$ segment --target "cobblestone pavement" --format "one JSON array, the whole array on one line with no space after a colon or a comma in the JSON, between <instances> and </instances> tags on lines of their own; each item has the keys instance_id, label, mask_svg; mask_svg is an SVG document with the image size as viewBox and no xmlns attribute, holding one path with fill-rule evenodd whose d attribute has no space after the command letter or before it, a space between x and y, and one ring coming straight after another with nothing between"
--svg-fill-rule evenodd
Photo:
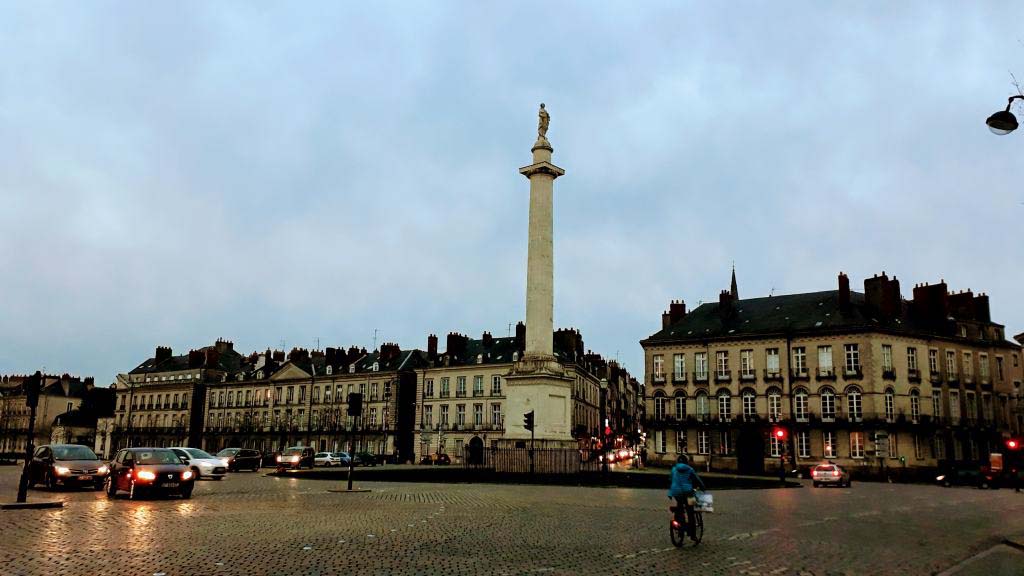
<instances>
[{"instance_id":1,"label":"cobblestone pavement","mask_svg":"<svg viewBox=\"0 0 1024 576\"><path fill-rule=\"evenodd\" d=\"M852 489L733 490L716 493L716 513L705 516L706 534L702 545L675 550L668 537L668 501L661 490L522 486L367 483L370 493L334 494L325 489L341 487L332 482L269 477L262 474L237 473L220 482L200 481L191 500L111 501L101 492L32 490L30 498L56 497L65 501L64 509L0 511L0 575L206 575L453 574L482 575L543 574L716 574L737 575L934 574L996 545L1004 536L1024 533L1024 494L963 488L855 483ZM17 470L0 468L0 494L6 502L16 493Z\"/></svg>"}]
</instances>

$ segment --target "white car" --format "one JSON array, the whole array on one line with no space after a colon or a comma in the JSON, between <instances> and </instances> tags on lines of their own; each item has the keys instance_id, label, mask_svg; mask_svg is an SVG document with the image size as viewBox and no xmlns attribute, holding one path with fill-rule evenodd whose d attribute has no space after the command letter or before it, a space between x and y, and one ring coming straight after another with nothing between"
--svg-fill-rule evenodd
<instances>
[{"instance_id":1,"label":"white car","mask_svg":"<svg viewBox=\"0 0 1024 576\"><path fill-rule=\"evenodd\" d=\"M314 457L314 466L337 466L341 464L341 459L334 454L327 452L317 452Z\"/></svg>"},{"instance_id":2,"label":"white car","mask_svg":"<svg viewBox=\"0 0 1024 576\"><path fill-rule=\"evenodd\" d=\"M222 479L227 473L228 467L225 459L216 457L200 449L187 447L172 447L171 449L184 463L190 467L195 475L197 480L201 478L212 478L218 480Z\"/></svg>"}]
</instances>

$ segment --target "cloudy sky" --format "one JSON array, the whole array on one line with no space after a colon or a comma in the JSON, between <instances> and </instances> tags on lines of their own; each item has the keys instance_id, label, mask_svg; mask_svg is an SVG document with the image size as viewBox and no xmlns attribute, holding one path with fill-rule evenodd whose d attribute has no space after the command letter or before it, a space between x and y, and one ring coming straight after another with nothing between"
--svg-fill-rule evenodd
<instances>
[{"instance_id":1,"label":"cloudy sky","mask_svg":"<svg viewBox=\"0 0 1024 576\"><path fill-rule=\"evenodd\" d=\"M168 344L178 353L228 337L242 351L284 346L372 345L375 338L424 349L428 333L504 334L524 316L528 183L516 170L529 163L539 101L548 104L555 161L568 173L555 184L556 325L581 328L587 345L642 374L640 339L656 331L670 298L684 298L689 305L718 298L735 260L741 297L833 289L840 269L850 274L855 288L875 271L898 275L907 298L915 282L946 280L952 288L989 292L994 316L1011 334L1024 330L1020 229L1024 210L1024 133L993 137L982 122L1014 93L1010 71L1024 82L1024 5L1009 3L729 3L455 3L242 3L56 3L3 1L0 15L0 374L46 369L94 376L104 385Z\"/></svg>"}]
</instances>

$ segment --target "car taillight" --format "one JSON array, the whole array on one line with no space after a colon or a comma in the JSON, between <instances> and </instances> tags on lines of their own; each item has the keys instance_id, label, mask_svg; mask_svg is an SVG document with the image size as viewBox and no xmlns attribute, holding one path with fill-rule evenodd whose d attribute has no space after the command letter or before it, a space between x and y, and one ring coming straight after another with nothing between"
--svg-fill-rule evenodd
<instances>
[{"instance_id":1,"label":"car taillight","mask_svg":"<svg viewBox=\"0 0 1024 576\"><path fill-rule=\"evenodd\" d=\"M155 480L156 476L154 472L144 470L137 473L137 477L142 480L146 480L150 481Z\"/></svg>"},{"instance_id":2,"label":"car taillight","mask_svg":"<svg viewBox=\"0 0 1024 576\"><path fill-rule=\"evenodd\" d=\"M680 528L681 525L680 524L678 521L673 519L671 522L673 528Z\"/></svg>"},{"instance_id":3,"label":"car taillight","mask_svg":"<svg viewBox=\"0 0 1024 576\"><path fill-rule=\"evenodd\" d=\"M840 472L836 471L833 471L832 474L832 476L836 477L840 476Z\"/></svg>"}]
</instances>

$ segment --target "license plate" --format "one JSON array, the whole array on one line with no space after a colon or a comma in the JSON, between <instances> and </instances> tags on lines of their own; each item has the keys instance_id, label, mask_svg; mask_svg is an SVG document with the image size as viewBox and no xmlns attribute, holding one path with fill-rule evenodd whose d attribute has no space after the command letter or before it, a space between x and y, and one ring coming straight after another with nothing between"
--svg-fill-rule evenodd
<instances>
[{"instance_id":1,"label":"license plate","mask_svg":"<svg viewBox=\"0 0 1024 576\"><path fill-rule=\"evenodd\" d=\"M83 481L90 481L94 478L90 475L80 475L82 476L78 476L78 480Z\"/></svg>"},{"instance_id":2,"label":"license plate","mask_svg":"<svg viewBox=\"0 0 1024 576\"><path fill-rule=\"evenodd\" d=\"M178 487L180 483L176 482L166 482L162 484L162 486L167 487Z\"/></svg>"}]
</instances>

